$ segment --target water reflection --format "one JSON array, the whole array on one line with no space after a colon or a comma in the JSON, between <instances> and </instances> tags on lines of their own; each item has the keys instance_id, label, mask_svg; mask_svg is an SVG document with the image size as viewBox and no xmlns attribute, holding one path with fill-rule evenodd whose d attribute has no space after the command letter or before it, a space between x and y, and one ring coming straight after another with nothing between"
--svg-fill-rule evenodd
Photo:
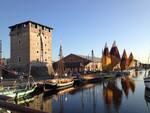
<instances>
[{"instance_id":1,"label":"water reflection","mask_svg":"<svg viewBox=\"0 0 150 113\"><path fill-rule=\"evenodd\" d=\"M140 97L144 96L144 89L142 93L141 88L144 88L143 81L143 79L136 81L137 79L135 78L140 78L140 77L142 73L136 72L135 73L135 74L128 76L122 77L112 80L107 80L100 83L84 84L66 89L61 91L51 92L46 93L48 94L43 94L36 96L33 102L26 104L26 106L30 106L32 108L52 113L127 113L123 110L125 109L129 111L126 112L130 113L133 113L135 108L135 110L141 107L142 107L143 110L145 108L144 104L141 104L140 107L135 104L136 102L131 99L135 98L139 98L140 102L142 102ZM131 106L133 106L133 109L129 109L127 108ZM129 105L126 109L126 103L130 104ZM146 96L144 100L148 100ZM147 94L145 89L145 95ZM135 111L139 113L141 112ZM149 100L148 103L150 102Z\"/></svg>"},{"instance_id":2,"label":"water reflection","mask_svg":"<svg viewBox=\"0 0 150 113\"><path fill-rule=\"evenodd\" d=\"M135 88L135 83L133 79L131 79L128 75L127 77L123 77L121 78L121 82L122 88L127 98L129 94L129 92L130 88L131 90L134 94Z\"/></svg>"},{"instance_id":3,"label":"water reflection","mask_svg":"<svg viewBox=\"0 0 150 113\"><path fill-rule=\"evenodd\" d=\"M150 113L150 89L145 88L145 95L144 96L148 110Z\"/></svg>"},{"instance_id":4,"label":"water reflection","mask_svg":"<svg viewBox=\"0 0 150 113\"><path fill-rule=\"evenodd\" d=\"M113 104L116 111L117 112L118 112L121 104L122 96L122 90L118 88L117 83L117 81L115 80L111 81L110 81L106 83L103 83L103 94L104 98L103 98L105 102L106 105L106 109L108 110L108 113L110 113L113 111L111 110L112 104Z\"/></svg>"}]
</instances>

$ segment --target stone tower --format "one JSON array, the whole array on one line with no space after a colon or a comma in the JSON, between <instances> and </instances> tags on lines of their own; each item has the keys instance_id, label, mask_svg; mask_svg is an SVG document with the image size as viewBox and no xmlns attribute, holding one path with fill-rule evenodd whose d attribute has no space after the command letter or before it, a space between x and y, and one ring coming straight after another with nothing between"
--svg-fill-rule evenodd
<instances>
[{"instance_id":1,"label":"stone tower","mask_svg":"<svg viewBox=\"0 0 150 113\"><path fill-rule=\"evenodd\" d=\"M11 50L11 54L10 52L11 58L11 67L17 70L18 71L25 72L29 71L29 65L33 67L47 67L48 71L50 72L52 67L52 32L53 28L37 23L30 21L25 21L27 22L20 23L9 27L10 29L10 34Z\"/></svg>"}]
</instances>

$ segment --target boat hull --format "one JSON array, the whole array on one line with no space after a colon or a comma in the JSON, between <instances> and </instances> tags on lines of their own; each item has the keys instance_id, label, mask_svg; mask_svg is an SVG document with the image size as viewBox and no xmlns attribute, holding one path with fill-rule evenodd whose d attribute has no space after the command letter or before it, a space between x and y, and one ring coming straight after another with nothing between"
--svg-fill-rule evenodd
<instances>
[{"instance_id":1,"label":"boat hull","mask_svg":"<svg viewBox=\"0 0 150 113\"><path fill-rule=\"evenodd\" d=\"M61 83L59 84L58 82L57 86L58 91L59 90L67 88L73 86L74 82L75 81L70 81L72 82L65 83Z\"/></svg>"},{"instance_id":2,"label":"boat hull","mask_svg":"<svg viewBox=\"0 0 150 113\"><path fill-rule=\"evenodd\" d=\"M12 98L13 99L19 99L24 97L25 96L26 96L31 93L34 92L35 88L30 89L29 90L27 89L19 89L15 91L16 90L2 91L1 90L0 95L4 95Z\"/></svg>"},{"instance_id":3,"label":"boat hull","mask_svg":"<svg viewBox=\"0 0 150 113\"><path fill-rule=\"evenodd\" d=\"M52 83L51 82L45 82L45 84L44 84L44 91L50 91L50 90L61 90L61 89L64 89L73 86L74 83L74 80L69 80L69 79L66 79L66 82L65 79L57 79L57 80L55 80L56 82ZM64 81L65 81L65 82Z\"/></svg>"},{"instance_id":4,"label":"boat hull","mask_svg":"<svg viewBox=\"0 0 150 113\"><path fill-rule=\"evenodd\" d=\"M146 77L145 79L144 77L144 83L146 88L150 89L150 77Z\"/></svg>"}]
</instances>

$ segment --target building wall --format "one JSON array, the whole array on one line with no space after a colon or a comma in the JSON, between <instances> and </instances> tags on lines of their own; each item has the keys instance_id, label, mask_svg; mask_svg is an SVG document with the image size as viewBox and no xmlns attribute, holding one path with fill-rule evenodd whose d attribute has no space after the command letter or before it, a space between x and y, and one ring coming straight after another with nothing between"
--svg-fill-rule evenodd
<instances>
[{"instance_id":1,"label":"building wall","mask_svg":"<svg viewBox=\"0 0 150 113\"><path fill-rule=\"evenodd\" d=\"M26 71L28 66L29 68L29 63L32 63L32 66L41 66L41 64L44 64L44 66L52 67L52 30L49 28L45 26L41 25L37 23L31 22L24 22L26 23L21 23L10 27L11 31L10 32L11 50L11 65L13 68L27 68L25 69ZM42 33L43 47L43 60L41 60L41 53L40 33Z\"/></svg>"},{"instance_id":2,"label":"building wall","mask_svg":"<svg viewBox=\"0 0 150 113\"><path fill-rule=\"evenodd\" d=\"M34 61L45 62L46 64L51 65L52 63L52 32L48 32L50 31L46 28L42 29L42 27L38 25L37 26L34 24L30 23L29 33L30 37L30 61ZM43 36L43 61L41 58L41 52L40 54L41 50L40 52L41 47L40 40L40 32L42 32Z\"/></svg>"},{"instance_id":3,"label":"building wall","mask_svg":"<svg viewBox=\"0 0 150 113\"><path fill-rule=\"evenodd\" d=\"M100 62L91 62L85 66L85 69L91 71L102 71L102 63Z\"/></svg>"},{"instance_id":4,"label":"building wall","mask_svg":"<svg viewBox=\"0 0 150 113\"><path fill-rule=\"evenodd\" d=\"M17 28L17 26L13 29L11 30L10 34L11 50L11 54L10 52L11 58L11 65L15 66L26 65L27 65L27 64L29 61L29 27L27 24L26 27L22 27L24 26L22 25L18 26ZM19 58L20 56L20 60L19 62Z\"/></svg>"}]
</instances>

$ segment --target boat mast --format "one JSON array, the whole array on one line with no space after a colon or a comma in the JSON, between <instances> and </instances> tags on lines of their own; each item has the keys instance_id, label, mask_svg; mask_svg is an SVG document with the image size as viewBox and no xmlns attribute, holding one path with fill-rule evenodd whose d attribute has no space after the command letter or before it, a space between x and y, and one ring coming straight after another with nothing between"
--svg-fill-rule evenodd
<instances>
[{"instance_id":1,"label":"boat mast","mask_svg":"<svg viewBox=\"0 0 150 113\"><path fill-rule=\"evenodd\" d=\"M61 75L64 74L64 65L63 58L62 45L60 44L59 57L60 61L59 59L58 68L58 73L59 77L63 76Z\"/></svg>"},{"instance_id":2,"label":"boat mast","mask_svg":"<svg viewBox=\"0 0 150 113\"><path fill-rule=\"evenodd\" d=\"M92 49L91 53L92 59L92 71L95 71L95 67L94 58L94 51Z\"/></svg>"}]
</instances>

